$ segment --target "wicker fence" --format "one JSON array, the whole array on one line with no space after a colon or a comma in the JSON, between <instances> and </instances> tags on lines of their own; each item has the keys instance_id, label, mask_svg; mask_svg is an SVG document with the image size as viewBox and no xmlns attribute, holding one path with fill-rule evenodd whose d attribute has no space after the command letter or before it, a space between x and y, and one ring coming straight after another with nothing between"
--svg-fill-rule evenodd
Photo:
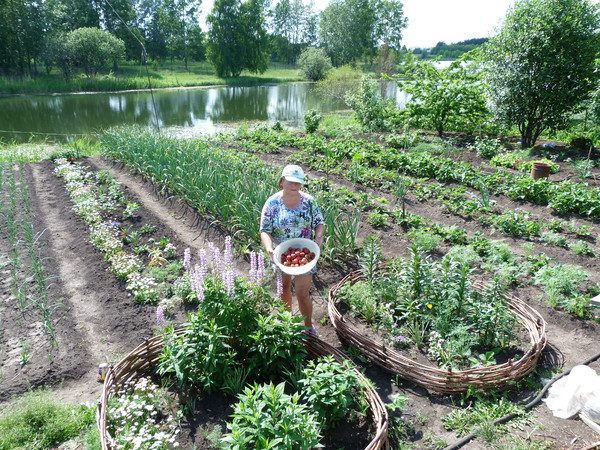
<instances>
[{"instance_id":1,"label":"wicker fence","mask_svg":"<svg viewBox=\"0 0 600 450\"><path fill-rule=\"evenodd\" d=\"M164 336L157 336L147 340L136 348L119 362L108 369L98 407L97 421L103 450L111 450L115 448L115 443L107 427L107 419L108 401L113 392L117 391L119 386L128 381L150 373L158 361L164 345ZM378 394L360 371L353 365L355 371L361 381L366 399L370 407L370 418L375 429L374 436L365 450L389 449L388 436L388 414L384 403ZM349 359L342 352L316 337L306 336L304 340L308 353L315 357L331 355L340 363ZM184 333L184 328L174 331L177 335Z\"/></svg>"},{"instance_id":2,"label":"wicker fence","mask_svg":"<svg viewBox=\"0 0 600 450\"><path fill-rule=\"evenodd\" d=\"M443 370L417 362L404 356L394 348L363 335L341 315L337 307L338 303L337 292L345 283L353 283L363 278L360 271L355 271L343 278L329 293L328 306L329 317L340 338L347 343L359 348L365 357L375 364L388 371L434 392L452 394L465 392L470 388L481 390L506 388L511 381L519 380L533 371L546 344L545 321L538 312L514 296L506 294L504 296L511 310L528 333L531 345L522 358L516 361L510 360L505 363L487 367L456 371ZM485 284L479 283L473 287L479 290L485 289Z\"/></svg>"}]
</instances>

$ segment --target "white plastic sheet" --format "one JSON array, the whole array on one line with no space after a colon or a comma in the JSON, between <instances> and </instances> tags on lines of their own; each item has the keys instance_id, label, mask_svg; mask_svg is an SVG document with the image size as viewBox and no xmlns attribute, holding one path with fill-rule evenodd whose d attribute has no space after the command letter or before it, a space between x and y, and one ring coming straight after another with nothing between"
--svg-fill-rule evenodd
<instances>
[{"instance_id":1,"label":"white plastic sheet","mask_svg":"<svg viewBox=\"0 0 600 450\"><path fill-rule=\"evenodd\" d=\"M555 382L548 390L548 394L547 398L543 400L556 417L567 419L578 413L593 422L600 424L600 377L596 371L585 365L580 365L574 367L569 374Z\"/></svg>"}]
</instances>

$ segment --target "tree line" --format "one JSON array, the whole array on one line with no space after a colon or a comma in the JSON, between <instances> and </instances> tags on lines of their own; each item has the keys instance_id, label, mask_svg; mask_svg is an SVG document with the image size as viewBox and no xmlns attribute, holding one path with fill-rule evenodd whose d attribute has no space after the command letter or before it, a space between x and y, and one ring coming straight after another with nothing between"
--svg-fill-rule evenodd
<instances>
[{"instance_id":1,"label":"tree line","mask_svg":"<svg viewBox=\"0 0 600 450\"><path fill-rule=\"evenodd\" d=\"M221 76L238 76L243 69L256 73L263 72L269 59L295 64L302 50L308 47L322 47L336 67L363 58L374 58L380 46L399 50L403 31L407 22L400 0L332 0L324 10L317 14L313 4L305 4L300 0L282 0L272 3L268 0L216 0L206 20L208 31L203 31L200 25L201 0L41 0L3 0L0 7L0 75L32 75L58 68L68 78L76 66L92 76L101 65L113 67L122 59L141 62L147 59L155 61L182 60L187 67L189 61L208 58Z\"/></svg>"}]
</instances>

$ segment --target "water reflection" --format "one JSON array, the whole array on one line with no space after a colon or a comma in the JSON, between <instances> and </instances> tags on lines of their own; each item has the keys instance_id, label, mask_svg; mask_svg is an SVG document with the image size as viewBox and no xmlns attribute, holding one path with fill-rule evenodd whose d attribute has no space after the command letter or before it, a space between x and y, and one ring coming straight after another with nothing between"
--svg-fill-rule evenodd
<instances>
[{"instance_id":1,"label":"water reflection","mask_svg":"<svg viewBox=\"0 0 600 450\"><path fill-rule=\"evenodd\" d=\"M319 96L308 82L275 85L220 87L197 89L167 89L169 90L117 93L53 95L39 96L9 96L0 98L0 138L9 141L25 142L33 134L50 133L49 138L53 140L65 140L67 135L82 135L95 133L113 126L131 124L155 127L158 119L159 128L187 130L187 134L212 133L223 127L239 122L274 121L279 120L290 126L302 126L304 112L309 108L324 112L348 109L340 100ZM403 99L391 82L385 89L386 95L402 103Z\"/></svg>"}]
</instances>

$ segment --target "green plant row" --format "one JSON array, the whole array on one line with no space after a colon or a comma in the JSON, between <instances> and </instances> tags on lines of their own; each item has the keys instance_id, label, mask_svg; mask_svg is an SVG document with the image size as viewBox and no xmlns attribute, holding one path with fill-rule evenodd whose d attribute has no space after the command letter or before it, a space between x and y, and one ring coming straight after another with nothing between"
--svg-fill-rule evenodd
<instances>
[{"instance_id":1,"label":"green plant row","mask_svg":"<svg viewBox=\"0 0 600 450\"><path fill-rule=\"evenodd\" d=\"M101 136L101 142L109 156L124 162L134 170L153 182L161 191L176 195L207 218L214 224L230 231L238 243L246 245L259 243L259 220L261 209L267 198L277 190L278 171L254 156L232 150L222 148L207 140L185 140L169 138L152 132L131 128L120 128L110 130ZM347 208L340 208L340 204L329 196L319 203L325 215L328 235L324 245L323 255L333 258L354 253L360 216ZM319 193L312 192L317 198Z\"/></svg>"},{"instance_id":2,"label":"green plant row","mask_svg":"<svg viewBox=\"0 0 600 450\"><path fill-rule=\"evenodd\" d=\"M49 278L45 271L42 259L42 247L40 238L41 234L36 231L33 224L33 218L29 203L28 184L24 177L24 166L22 162L17 165L0 165L0 220L3 238L7 240L9 247L9 265L11 276L11 289L12 293L19 303L19 308L23 314L30 312L40 320L51 341L52 345L58 345L54 332L53 312L63 304L53 300L49 294ZM22 362L26 364L28 357L27 345L23 344L26 349L22 352Z\"/></svg>"},{"instance_id":3,"label":"green plant row","mask_svg":"<svg viewBox=\"0 0 600 450\"><path fill-rule=\"evenodd\" d=\"M469 163L445 158L436 157L424 152L398 152L397 150L383 147L371 141L351 138L341 138L329 140L319 135L310 135L305 138L299 137L290 132L278 133L271 130L259 129L254 131L254 141L262 140L271 144L275 142L282 146L289 146L301 149L300 158L314 167L318 166L325 171L335 168L350 173L353 165L366 165L409 174L418 177L432 178L442 182L454 182L477 189L483 182L491 192L505 195L514 200L523 200L547 206L559 214L575 213L595 219L600 217L600 189L567 180L559 183L553 183L546 179L532 179L527 176L500 171L490 174L483 172Z\"/></svg>"}]
</instances>

